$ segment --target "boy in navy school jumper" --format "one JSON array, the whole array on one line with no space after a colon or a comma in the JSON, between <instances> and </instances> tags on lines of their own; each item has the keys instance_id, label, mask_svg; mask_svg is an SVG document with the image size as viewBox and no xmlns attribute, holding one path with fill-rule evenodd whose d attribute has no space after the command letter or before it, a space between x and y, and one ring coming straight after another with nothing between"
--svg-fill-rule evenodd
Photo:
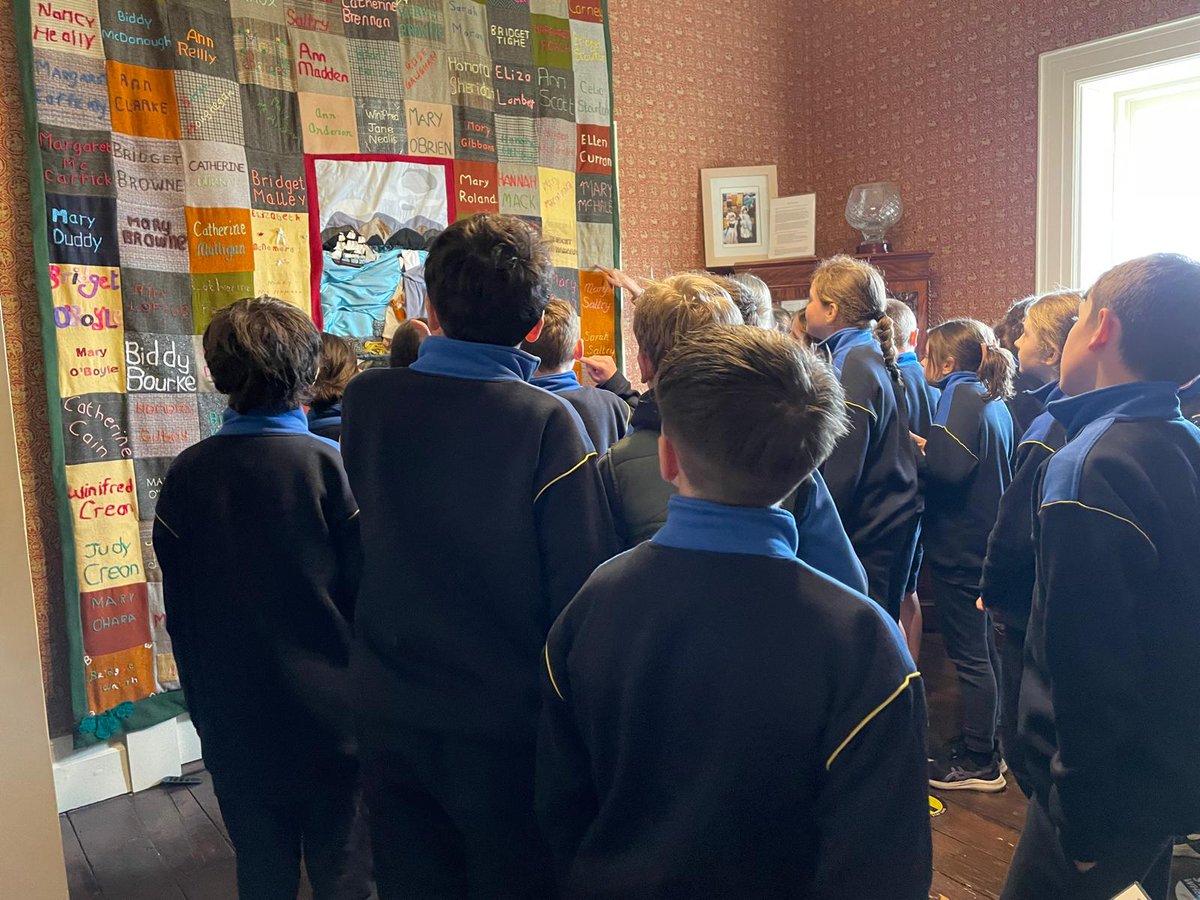
<instances>
[{"instance_id":1,"label":"boy in navy school jumper","mask_svg":"<svg viewBox=\"0 0 1200 900\"><path fill-rule=\"evenodd\" d=\"M1012 420L1004 401L1011 393L1015 364L1010 354L997 344L991 328L975 320L957 318L931 329L926 340L925 374L941 391L928 439L914 438L921 446L921 472L925 498L924 535L935 605L946 651L958 672L964 751L930 763L930 786L943 790L967 789L994 792L1006 788L996 747L999 665L991 621L976 603L986 545L1004 491L1011 479Z\"/></svg>"},{"instance_id":2,"label":"boy in navy school jumper","mask_svg":"<svg viewBox=\"0 0 1200 900\"><path fill-rule=\"evenodd\" d=\"M917 356L916 348L919 337L919 327L915 313L907 304L897 298L889 298L885 305L886 314L891 321L893 342L897 350L897 364L903 377L904 395L910 432L924 438L928 436L936 403L940 392L927 381L922 364ZM919 659L923 628L923 616L917 592L923 549L920 539L920 524L918 521L916 546L901 608L900 622L905 633L909 649L915 662L919 663Z\"/></svg>"},{"instance_id":3,"label":"boy in navy school jumper","mask_svg":"<svg viewBox=\"0 0 1200 900\"><path fill-rule=\"evenodd\" d=\"M614 445L599 463L620 541L628 548L648 539L666 522L669 499L677 489L661 478L657 463L657 443L660 425L653 389L647 392L631 418L632 432ZM640 294L634 314L633 329L639 345L638 361L643 380L653 383L658 365L680 337L713 324L740 325L741 314L720 284L702 275L684 274L653 285ZM866 573L855 555L828 490L819 473L814 471L783 504L796 517L799 530L798 556L823 573L857 590L866 591Z\"/></svg>"},{"instance_id":4,"label":"boy in navy school jumper","mask_svg":"<svg viewBox=\"0 0 1200 900\"><path fill-rule=\"evenodd\" d=\"M1064 428L1069 442L1042 466L1035 493L1036 582L1021 690L1019 737L1035 794L1003 893L1005 900L1032 897L1105 900L1137 879L1154 900L1168 897L1171 837L1200 831L1200 625L1196 589L1200 576L1200 430L1181 416L1177 389L1200 371L1200 263L1175 254L1158 254L1121 264L1102 275L1086 296L1063 351L1060 387L1067 396L1047 406Z\"/></svg>"},{"instance_id":5,"label":"boy in navy school jumper","mask_svg":"<svg viewBox=\"0 0 1200 900\"><path fill-rule=\"evenodd\" d=\"M630 406L613 393L581 384L573 369L574 363L583 357L584 347L580 334L580 318L566 302L553 298L546 307L543 328L537 340L523 342L523 350L539 358L539 367L530 383L554 393L573 406L582 420L597 453L602 454L626 433L632 411Z\"/></svg>"},{"instance_id":6,"label":"boy in navy school jumper","mask_svg":"<svg viewBox=\"0 0 1200 900\"><path fill-rule=\"evenodd\" d=\"M356 355L352 344L344 338L328 333L321 333L321 349L317 379L312 389L307 418L309 428L313 433L337 442L340 438L342 419L342 399L347 385L358 372Z\"/></svg>"},{"instance_id":7,"label":"boy in navy school jumper","mask_svg":"<svg viewBox=\"0 0 1200 900\"><path fill-rule=\"evenodd\" d=\"M841 390L828 366L777 332L717 325L686 338L665 359L655 387L664 420L659 452L662 475L679 485L666 526L652 539L599 568L553 626L544 652L544 707L538 757L538 807L565 897L927 898L931 877L931 847L925 776L925 704L922 686L896 624L872 601L817 572L796 557L796 522L778 503L829 452L846 422Z\"/></svg>"},{"instance_id":8,"label":"boy in navy school jumper","mask_svg":"<svg viewBox=\"0 0 1200 900\"><path fill-rule=\"evenodd\" d=\"M358 763L350 713L349 661L355 601L361 570L358 512L335 443L310 433L299 401L317 372L319 333L304 313L279 300L260 296L216 311L203 337L205 357L217 389L230 397L220 432L181 452L172 463L155 510L153 545L162 570L167 624L189 708L237 858L238 892L244 900L296 898L302 854L316 898L364 898L370 895L370 865L365 822L359 814Z\"/></svg>"},{"instance_id":9,"label":"boy in navy school jumper","mask_svg":"<svg viewBox=\"0 0 1200 900\"><path fill-rule=\"evenodd\" d=\"M1061 424L1048 412L1041 413L1020 438L1015 451L1012 480L1001 499L997 516L989 537L980 582L980 602L995 621L1000 662L1000 734L1002 749L1009 768L1027 797L1031 790L1029 778L1022 762L1016 733L1019 693L1024 660L1024 645L1035 580L1034 547L1032 537L1033 490L1039 467L1065 444L1066 436ZM1019 368L1045 384L1030 395L1042 405L1063 396L1058 388L1058 370L1065 340L1077 316L1082 297L1072 292L1058 292L1041 296L1028 306L1022 334L1016 341Z\"/></svg>"},{"instance_id":10,"label":"boy in navy school jumper","mask_svg":"<svg viewBox=\"0 0 1200 900\"><path fill-rule=\"evenodd\" d=\"M350 480L360 498L365 565L352 670L380 897L533 897L547 894L552 880L549 858L534 817L533 784L541 648L551 623L595 567L617 550L593 451L573 406L529 384L538 360L518 348L523 339L536 339L548 299L552 268L547 248L527 224L512 216L482 215L454 223L434 241L425 267L431 325L444 333L424 340L417 362L406 368L369 370L352 381L346 396L342 448ZM409 486L403 504L396 504L390 487L402 476Z\"/></svg>"},{"instance_id":11,"label":"boy in navy school jumper","mask_svg":"<svg viewBox=\"0 0 1200 900\"><path fill-rule=\"evenodd\" d=\"M871 265L848 256L836 256L821 263L814 274L805 316L808 331L830 355L845 392L850 419L850 433L840 441L821 470L840 513L846 531L868 575L869 595L898 620L914 552L921 506L916 469L916 454L910 438L906 411L901 397L903 379L897 366L890 321L885 310L886 295L882 275Z\"/></svg>"}]
</instances>

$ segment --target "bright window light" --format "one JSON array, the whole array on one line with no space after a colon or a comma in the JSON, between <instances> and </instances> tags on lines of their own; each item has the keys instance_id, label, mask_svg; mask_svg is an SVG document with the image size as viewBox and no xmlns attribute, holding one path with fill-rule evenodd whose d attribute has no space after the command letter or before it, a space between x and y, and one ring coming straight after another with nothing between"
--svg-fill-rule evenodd
<instances>
[{"instance_id":1,"label":"bright window light","mask_svg":"<svg viewBox=\"0 0 1200 900\"><path fill-rule=\"evenodd\" d=\"M1086 287L1113 264L1153 252L1174 251L1200 258L1200 96L1200 54L1166 63L1123 71L1078 83L1077 108L1080 114L1077 168L1079 179L1079 285Z\"/></svg>"}]
</instances>

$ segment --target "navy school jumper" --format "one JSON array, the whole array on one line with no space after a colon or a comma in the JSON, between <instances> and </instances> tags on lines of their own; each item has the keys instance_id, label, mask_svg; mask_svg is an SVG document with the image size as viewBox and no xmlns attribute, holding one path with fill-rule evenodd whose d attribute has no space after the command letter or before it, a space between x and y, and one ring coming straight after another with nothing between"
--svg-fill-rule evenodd
<instances>
[{"instance_id":1,"label":"navy school jumper","mask_svg":"<svg viewBox=\"0 0 1200 900\"><path fill-rule=\"evenodd\" d=\"M172 461L155 512L153 543L161 569L168 630L192 719L202 740L206 764L225 781L240 781L257 789L281 790L319 776L332 757L352 758L355 748L348 669L355 602L361 571L358 511L336 444L310 433L302 410L274 414L238 414L228 409L219 433L186 449Z\"/></svg>"},{"instance_id":2,"label":"navy school jumper","mask_svg":"<svg viewBox=\"0 0 1200 900\"><path fill-rule=\"evenodd\" d=\"M936 407L940 393L938 389L928 383L924 369L913 350L898 355L897 362L904 378L904 391L909 430L922 437L927 437L933 418L933 411Z\"/></svg>"},{"instance_id":3,"label":"navy school jumper","mask_svg":"<svg viewBox=\"0 0 1200 900\"><path fill-rule=\"evenodd\" d=\"M342 420L342 406L340 401L327 406L317 407L310 407L307 414L308 429L315 434L336 442L340 440Z\"/></svg>"},{"instance_id":4,"label":"navy school jumper","mask_svg":"<svg viewBox=\"0 0 1200 900\"><path fill-rule=\"evenodd\" d=\"M555 394L573 406L582 420L594 447L598 454L604 454L613 443L623 437L628 429L633 409L615 393L581 384L573 370L560 373L533 377L531 383Z\"/></svg>"},{"instance_id":5,"label":"navy school jumper","mask_svg":"<svg viewBox=\"0 0 1200 900\"><path fill-rule=\"evenodd\" d=\"M539 360L520 349L433 336L422 343L418 360L408 368L368 370L351 381L345 396L342 450L351 484L360 498L365 568L359 603L358 630L363 678L356 677L357 701L365 712L408 728L458 736L532 744L537 727L539 653L551 623L594 569L618 550L593 451L577 412L557 396L528 384Z\"/></svg>"},{"instance_id":6,"label":"navy school jumper","mask_svg":"<svg viewBox=\"0 0 1200 900\"><path fill-rule=\"evenodd\" d=\"M899 900L924 900L929 894L931 855L924 739L926 715L923 688L896 624L870 599L827 578L796 558L797 534L793 518L780 509L734 507L678 496L671 498L668 522L655 537L600 567L552 628L545 651L537 797L540 822L555 854L557 870L567 897L650 898L666 897L817 898L885 896Z\"/></svg>"},{"instance_id":7,"label":"navy school jumper","mask_svg":"<svg viewBox=\"0 0 1200 900\"><path fill-rule=\"evenodd\" d=\"M1020 740L1036 796L1057 827L1066 858L1090 862L1138 840L1160 840L1200 830L1200 656L1200 602L1200 430L1182 418L1176 385L1162 382L1132 382L1061 399L1046 407L1064 427L1069 441L1041 468L1036 490L1037 580L1027 639L1020 708Z\"/></svg>"},{"instance_id":8,"label":"navy school jumper","mask_svg":"<svg viewBox=\"0 0 1200 900\"><path fill-rule=\"evenodd\" d=\"M996 520L989 537L980 583L980 593L988 609L1001 615L1006 626L1025 631L1031 607L1035 580L1035 551L1033 539L1034 491L1040 467L1066 443L1066 433L1061 423L1047 410L1034 419L1015 449L1012 480L1001 499ZM1055 381L1031 393L1043 406L1064 396Z\"/></svg>"},{"instance_id":9,"label":"navy school jumper","mask_svg":"<svg viewBox=\"0 0 1200 900\"><path fill-rule=\"evenodd\" d=\"M909 435L906 410L899 408L896 388L884 364L881 349L869 329L845 328L828 337L820 346L828 352L844 389L850 428L821 469L850 540L867 571L871 596L894 616L898 614L911 564L922 500L918 492L916 453Z\"/></svg>"},{"instance_id":10,"label":"navy school jumper","mask_svg":"<svg viewBox=\"0 0 1200 900\"><path fill-rule=\"evenodd\" d=\"M926 506L924 520L926 558L934 574L946 582L977 587L986 551L988 537L994 525L1001 498L1012 477L1011 460L1013 441L1012 419L1003 400L984 400L986 389L974 372L956 371L942 379L937 385L941 393L921 463Z\"/></svg>"}]
</instances>

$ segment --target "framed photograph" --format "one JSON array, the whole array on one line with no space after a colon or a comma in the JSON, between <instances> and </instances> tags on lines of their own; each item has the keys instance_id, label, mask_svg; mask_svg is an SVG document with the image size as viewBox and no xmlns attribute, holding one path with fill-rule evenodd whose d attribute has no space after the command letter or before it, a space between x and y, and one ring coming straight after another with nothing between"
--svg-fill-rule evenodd
<instances>
[{"instance_id":1,"label":"framed photograph","mask_svg":"<svg viewBox=\"0 0 1200 900\"><path fill-rule=\"evenodd\" d=\"M704 225L706 266L711 268L742 263L765 261L769 258L771 202L777 197L777 169L773 166L719 168L701 170L701 191Z\"/></svg>"}]
</instances>

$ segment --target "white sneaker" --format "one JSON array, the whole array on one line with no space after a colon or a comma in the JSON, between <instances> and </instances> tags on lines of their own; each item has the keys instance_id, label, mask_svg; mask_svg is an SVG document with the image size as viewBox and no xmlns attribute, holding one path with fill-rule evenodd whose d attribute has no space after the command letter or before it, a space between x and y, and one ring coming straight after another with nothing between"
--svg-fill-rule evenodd
<instances>
[{"instance_id":1,"label":"white sneaker","mask_svg":"<svg viewBox=\"0 0 1200 900\"><path fill-rule=\"evenodd\" d=\"M1173 857L1182 858L1200 859L1200 834L1188 834L1185 839L1175 844L1173 850Z\"/></svg>"},{"instance_id":2,"label":"white sneaker","mask_svg":"<svg viewBox=\"0 0 1200 900\"><path fill-rule=\"evenodd\" d=\"M1175 890L1175 894L1176 900L1200 900L1200 878L1185 878L1178 883Z\"/></svg>"}]
</instances>

